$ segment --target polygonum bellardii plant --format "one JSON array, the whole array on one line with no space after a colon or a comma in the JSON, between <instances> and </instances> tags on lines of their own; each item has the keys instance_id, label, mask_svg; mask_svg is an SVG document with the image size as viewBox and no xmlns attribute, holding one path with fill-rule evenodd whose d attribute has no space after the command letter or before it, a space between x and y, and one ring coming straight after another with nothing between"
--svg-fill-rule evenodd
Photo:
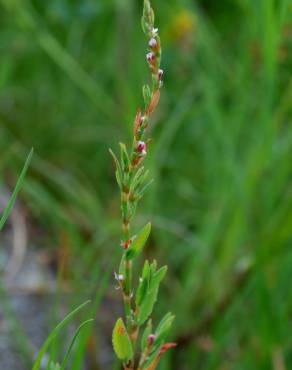
<instances>
[{"instance_id":1,"label":"polygonum bellardii plant","mask_svg":"<svg viewBox=\"0 0 292 370\"><path fill-rule=\"evenodd\" d=\"M161 57L161 45L158 30L154 25L154 13L149 0L144 0L144 6L142 20L142 28L148 39L148 50L146 57L151 74L151 85L143 85L144 108L138 110L134 122L132 147L129 151L125 144L120 143L120 161L110 149L116 168L116 178L121 192L122 238L121 244L123 251L119 269L115 276L123 296L125 319L119 318L116 323L113 332L113 345L116 355L122 362L124 370L155 370L164 352L176 345L172 343L165 343L166 337L171 327L174 317L171 313L167 313L155 329L152 324L151 316L158 294L159 286L167 271L167 266L158 268L155 260L151 262L146 260L137 285L134 290L132 271L135 260L141 253L151 231L151 224L147 223L136 235L132 234L131 225L138 202L143 196L151 181L148 180L148 171L144 168L143 163L147 154L149 139L145 139L151 116L159 103L160 95L160 89L162 85L163 71L160 67Z\"/></svg>"}]
</instances>

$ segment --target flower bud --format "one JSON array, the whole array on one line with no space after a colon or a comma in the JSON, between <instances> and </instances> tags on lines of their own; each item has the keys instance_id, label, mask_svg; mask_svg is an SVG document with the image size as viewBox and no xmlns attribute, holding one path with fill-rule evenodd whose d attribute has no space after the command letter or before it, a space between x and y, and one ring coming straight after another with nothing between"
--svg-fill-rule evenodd
<instances>
[{"instance_id":1,"label":"flower bud","mask_svg":"<svg viewBox=\"0 0 292 370\"><path fill-rule=\"evenodd\" d=\"M132 241L131 238L130 240L126 240L122 242L122 246L126 251L128 249Z\"/></svg>"},{"instance_id":2,"label":"flower bud","mask_svg":"<svg viewBox=\"0 0 292 370\"><path fill-rule=\"evenodd\" d=\"M124 280L124 276L121 274L119 274L118 277L118 281L123 281Z\"/></svg>"},{"instance_id":3,"label":"flower bud","mask_svg":"<svg viewBox=\"0 0 292 370\"><path fill-rule=\"evenodd\" d=\"M158 44L156 39L153 37L152 37L149 42L149 44L148 44L151 49L155 49L156 48Z\"/></svg>"},{"instance_id":4,"label":"flower bud","mask_svg":"<svg viewBox=\"0 0 292 370\"><path fill-rule=\"evenodd\" d=\"M154 342L156 338L157 337L153 334L150 334L147 338L147 342L148 346L151 346Z\"/></svg>"},{"instance_id":5,"label":"flower bud","mask_svg":"<svg viewBox=\"0 0 292 370\"><path fill-rule=\"evenodd\" d=\"M138 141L137 147L137 151L142 155L143 155L143 156L147 154L146 147L147 149L145 142L143 141Z\"/></svg>"},{"instance_id":6,"label":"flower bud","mask_svg":"<svg viewBox=\"0 0 292 370\"><path fill-rule=\"evenodd\" d=\"M114 273L115 279L120 282L124 281L124 276L121 274Z\"/></svg>"},{"instance_id":7,"label":"flower bud","mask_svg":"<svg viewBox=\"0 0 292 370\"><path fill-rule=\"evenodd\" d=\"M161 81L164 74L164 71L161 69L159 69L158 72L158 77L159 81Z\"/></svg>"},{"instance_id":8,"label":"flower bud","mask_svg":"<svg viewBox=\"0 0 292 370\"><path fill-rule=\"evenodd\" d=\"M149 52L148 54L147 52L146 58L147 60L150 64L154 62L155 58L155 54L153 52Z\"/></svg>"}]
</instances>

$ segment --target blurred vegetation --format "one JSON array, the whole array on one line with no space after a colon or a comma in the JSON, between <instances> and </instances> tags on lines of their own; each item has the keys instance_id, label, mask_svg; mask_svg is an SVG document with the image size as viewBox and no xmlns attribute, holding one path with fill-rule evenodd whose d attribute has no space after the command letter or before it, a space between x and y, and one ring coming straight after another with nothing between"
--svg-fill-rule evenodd
<instances>
[{"instance_id":1,"label":"blurred vegetation","mask_svg":"<svg viewBox=\"0 0 292 370\"><path fill-rule=\"evenodd\" d=\"M140 209L140 223L153 219L153 236L146 256L170 265L156 313L172 310L177 317L173 336L179 345L163 362L160 369L221 369L288 369L292 359L291 315L292 309L291 281L292 277L292 132L291 128L292 98L292 6L290 0L179 0L153 1L162 38L165 81L160 108L152 127L153 141L149 163L155 181ZM112 162L107 150L122 138L125 142L129 138L136 107L142 103L141 88L148 70L145 60L145 40L140 29L141 1L127 0L42 1L0 0L0 135L2 183L12 187L29 149L34 146L35 155L21 195L32 231L31 239L40 248L52 248L58 256L58 279L66 283L74 294L68 301L68 309L98 292L95 304L98 316L99 299L113 294L113 282L109 278L121 252L119 248L119 202ZM73 370L81 369L86 337L77 351ZM102 335L97 326L95 342Z\"/></svg>"}]
</instances>

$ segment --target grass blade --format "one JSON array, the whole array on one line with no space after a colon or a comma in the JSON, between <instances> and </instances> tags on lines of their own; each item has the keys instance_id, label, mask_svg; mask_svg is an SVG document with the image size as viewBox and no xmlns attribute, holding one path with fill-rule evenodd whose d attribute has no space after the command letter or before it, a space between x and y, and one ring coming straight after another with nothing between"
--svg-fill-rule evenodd
<instances>
[{"instance_id":1,"label":"grass blade","mask_svg":"<svg viewBox=\"0 0 292 370\"><path fill-rule=\"evenodd\" d=\"M94 319L89 319L85 321L79 326L74 335L67 350L60 368L60 370L65 370L66 365L68 361L69 356L73 347L75 342L84 326L94 321Z\"/></svg>"},{"instance_id":2,"label":"grass blade","mask_svg":"<svg viewBox=\"0 0 292 370\"><path fill-rule=\"evenodd\" d=\"M32 148L27 158L21 173L19 177L13 192L5 209L1 217L0 224L0 231L1 231L13 207L18 193L22 185L25 176L32 158L33 154L33 150Z\"/></svg>"},{"instance_id":3,"label":"grass blade","mask_svg":"<svg viewBox=\"0 0 292 370\"><path fill-rule=\"evenodd\" d=\"M53 330L43 345L39 352L37 356L33 367L32 370L39 370L40 368L42 358L51 343L61 329L69 322L70 322L73 317L91 301L88 300L79 306L74 310L67 315Z\"/></svg>"}]
</instances>

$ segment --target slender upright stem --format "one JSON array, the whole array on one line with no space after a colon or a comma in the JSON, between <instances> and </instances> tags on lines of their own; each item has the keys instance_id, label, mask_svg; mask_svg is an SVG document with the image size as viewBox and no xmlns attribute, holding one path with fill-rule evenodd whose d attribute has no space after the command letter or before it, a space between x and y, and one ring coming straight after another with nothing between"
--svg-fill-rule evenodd
<instances>
[{"instance_id":1,"label":"slender upright stem","mask_svg":"<svg viewBox=\"0 0 292 370\"><path fill-rule=\"evenodd\" d=\"M121 143L121 165L113 153L117 168L117 178L121 191L122 234L122 246L124 250L120 271L123 271L118 276L119 283L122 289L126 321L126 328L132 344L133 352L133 357L126 363L124 363L124 369L134 370L135 366L135 351L136 343L139 332L139 326L137 322L137 308L132 300L133 293L132 272L132 260L126 257L126 253L133 240L133 236L131 236L131 223L138 202L142 197L148 184L145 184L147 173L143 172L142 164L147 152L147 143L143 141L146 130L149 124L149 118L154 111L159 101L160 95L159 89L162 85L162 80L163 72L160 68L161 50L158 30L154 28L154 14L150 4L149 0L144 0L144 8L142 20L142 26L144 32L148 38L148 52L146 57L151 74L151 86L147 85L143 86L144 109L137 112L134 123L133 136L133 142L131 150L129 154L125 145Z\"/></svg>"}]
</instances>

